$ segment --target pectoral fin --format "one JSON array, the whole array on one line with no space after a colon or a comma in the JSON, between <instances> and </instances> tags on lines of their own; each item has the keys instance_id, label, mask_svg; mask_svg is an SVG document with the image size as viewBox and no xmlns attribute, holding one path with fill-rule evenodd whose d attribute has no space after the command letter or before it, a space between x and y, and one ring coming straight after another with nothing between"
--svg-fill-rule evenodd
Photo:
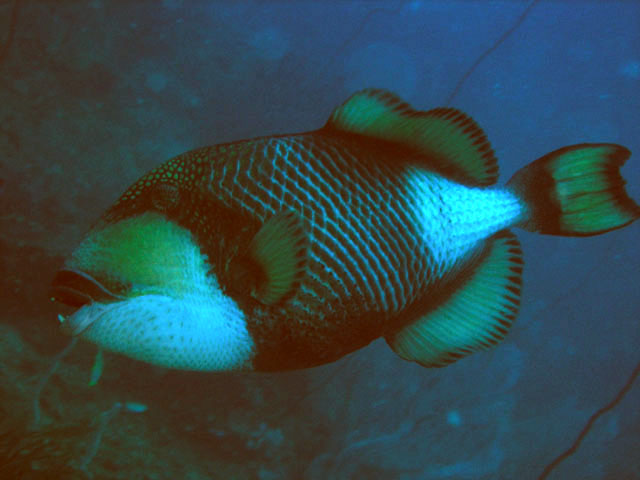
<instances>
[{"instance_id":1,"label":"pectoral fin","mask_svg":"<svg viewBox=\"0 0 640 480\"><path fill-rule=\"evenodd\" d=\"M292 212L281 212L268 220L257 233L250 244L250 257L258 264L263 275L262 281L257 285L252 295L262 303L270 305L281 301L294 292L297 288L306 266L307 254L307 236L300 218Z\"/></svg>"}]
</instances>

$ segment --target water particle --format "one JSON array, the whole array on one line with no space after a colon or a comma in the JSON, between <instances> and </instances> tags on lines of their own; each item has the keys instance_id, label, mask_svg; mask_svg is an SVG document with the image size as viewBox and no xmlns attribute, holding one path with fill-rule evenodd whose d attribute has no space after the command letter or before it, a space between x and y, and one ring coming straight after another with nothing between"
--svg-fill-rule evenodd
<instances>
[{"instance_id":1,"label":"water particle","mask_svg":"<svg viewBox=\"0 0 640 480\"><path fill-rule=\"evenodd\" d=\"M620 67L619 72L624 76L634 79L640 79L640 61L633 60L626 63Z\"/></svg>"},{"instance_id":2,"label":"water particle","mask_svg":"<svg viewBox=\"0 0 640 480\"><path fill-rule=\"evenodd\" d=\"M462 420L460 415L457 411L453 410L452 410L448 412L447 413L446 418L448 424L457 427L461 425L462 424Z\"/></svg>"},{"instance_id":3,"label":"water particle","mask_svg":"<svg viewBox=\"0 0 640 480\"><path fill-rule=\"evenodd\" d=\"M282 32L272 27L269 27L255 32L249 42L256 52L259 57L265 60L281 60L289 49L289 42Z\"/></svg>"},{"instance_id":4,"label":"water particle","mask_svg":"<svg viewBox=\"0 0 640 480\"><path fill-rule=\"evenodd\" d=\"M145 81L146 86L148 87L156 93L160 92L168 85L168 80L167 76L161 73L150 73L146 78Z\"/></svg>"}]
</instances>

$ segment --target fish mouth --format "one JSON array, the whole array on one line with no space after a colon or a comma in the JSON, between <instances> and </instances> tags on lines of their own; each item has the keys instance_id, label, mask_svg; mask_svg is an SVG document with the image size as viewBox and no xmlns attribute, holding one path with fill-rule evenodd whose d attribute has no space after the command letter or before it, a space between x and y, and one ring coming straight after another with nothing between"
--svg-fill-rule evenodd
<instances>
[{"instance_id":1,"label":"fish mouth","mask_svg":"<svg viewBox=\"0 0 640 480\"><path fill-rule=\"evenodd\" d=\"M75 336L79 335L83 332L92 324L103 316L110 309L109 305L127 299L122 296L112 292L93 276L85 272L75 269L61 269L55 276L52 282L50 293L52 300L77 309L69 318L62 315L57 316L61 322L62 331L67 334Z\"/></svg>"},{"instance_id":2,"label":"fish mouth","mask_svg":"<svg viewBox=\"0 0 640 480\"><path fill-rule=\"evenodd\" d=\"M106 303L126 299L122 296L114 293L108 289L99 281L88 273L75 269L63 269L58 271L53 280L50 293L53 300L69 306L78 308L94 302Z\"/></svg>"},{"instance_id":3,"label":"fish mouth","mask_svg":"<svg viewBox=\"0 0 640 480\"><path fill-rule=\"evenodd\" d=\"M84 306L68 317L59 314L58 319L60 320L62 333L72 336L76 336L80 335L92 325L98 321L114 308L114 303L108 304L92 303L92 304Z\"/></svg>"}]
</instances>

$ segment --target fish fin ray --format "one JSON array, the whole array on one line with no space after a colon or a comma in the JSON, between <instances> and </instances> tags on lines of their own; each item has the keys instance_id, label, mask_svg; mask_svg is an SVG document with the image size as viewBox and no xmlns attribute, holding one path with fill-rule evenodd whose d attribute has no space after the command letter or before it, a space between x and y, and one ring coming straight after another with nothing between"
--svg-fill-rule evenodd
<instances>
[{"instance_id":1,"label":"fish fin ray","mask_svg":"<svg viewBox=\"0 0 640 480\"><path fill-rule=\"evenodd\" d=\"M251 294L263 304L271 305L283 301L296 291L307 264L308 248L308 237L301 219L293 212L280 212L266 221L252 240L250 246L250 256L260 266L264 276L264 280Z\"/></svg>"},{"instance_id":2,"label":"fish fin ray","mask_svg":"<svg viewBox=\"0 0 640 480\"><path fill-rule=\"evenodd\" d=\"M503 340L516 318L519 306L522 280L522 253L519 242L513 233L505 230L492 237L483 258L462 284L439 306L398 331L385 337L388 344L403 359L416 362L426 367L444 367L472 353L490 348Z\"/></svg>"},{"instance_id":3,"label":"fish fin ray","mask_svg":"<svg viewBox=\"0 0 640 480\"><path fill-rule=\"evenodd\" d=\"M101 377L104 370L104 355L103 348L99 346L97 350L93 366L92 367L89 380L88 382L88 386L95 386L98 382Z\"/></svg>"},{"instance_id":4,"label":"fish fin ray","mask_svg":"<svg viewBox=\"0 0 640 480\"><path fill-rule=\"evenodd\" d=\"M446 177L464 184L474 186L494 185L498 177L498 165L493 151L485 134L472 118L454 108L438 108L427 111L416 110L393 93L377 89L366 89L352 95L347 101L334 110L324 129L358 134L399 145L416 154L407 157Z\"/></svg>"},{"instance_id":5,"label":"fish fin ray","mask_svg":"<svg viewBox=\"0 0 640 480\"><path fill-rule=\"evenodd\" d=\"M527 230L545 234L569 236L587 236L600 234L627 225L640 217L640 207L629 197L624 188L625 181L620 174L619 170L632 153L624 147L616 144L597 143L591 144L586 143L563 147L540 158L518 171L507 183L525 202L530 213L519 226Z\"/></svg>"}]
</instances>

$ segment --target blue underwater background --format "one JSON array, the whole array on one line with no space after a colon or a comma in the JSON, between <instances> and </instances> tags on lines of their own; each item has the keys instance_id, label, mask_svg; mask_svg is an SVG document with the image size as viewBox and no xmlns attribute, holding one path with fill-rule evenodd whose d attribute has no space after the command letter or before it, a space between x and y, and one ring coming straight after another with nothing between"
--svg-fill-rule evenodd
<instances>
[{"instance_id":1,"label":"blue underwater background","mask_svg":"<svg viewBox=\"0 0 640 480\"><path fill-rule=\"evenodd\" d=\"M170 157L196 147L255 136L311 130L322 126L334 107L365 86L390 89L421 110L449 104L470 114L487 133L501 165L501 182L526 163L558 147L578 142L616 142L635 152L623 170L631 197L640 200L640 1L534 1L493 1L277 2L255 1L1 1L0 7L0 479L442 479L537 479L547 465L571 446L594 413L614 399L640 361L640 224L593 238L543 237L517 230L526 257L521 316L504 342L489 352L474 355L444 369L426 369L398 358L382 340L333 364L305 371L274 374L220 374L167 371L106 352L103 378L89 387L96 347L82 342L60 356L70 339L59 332L56 308L46 296L52 275L94 220L140 175ZM640 479L640 379L621 394L617 404L594 421L577 450L549 473L551 479ZM487 51L515 25L515 29L493 50Z\"/></svg>"}]
</instances>

